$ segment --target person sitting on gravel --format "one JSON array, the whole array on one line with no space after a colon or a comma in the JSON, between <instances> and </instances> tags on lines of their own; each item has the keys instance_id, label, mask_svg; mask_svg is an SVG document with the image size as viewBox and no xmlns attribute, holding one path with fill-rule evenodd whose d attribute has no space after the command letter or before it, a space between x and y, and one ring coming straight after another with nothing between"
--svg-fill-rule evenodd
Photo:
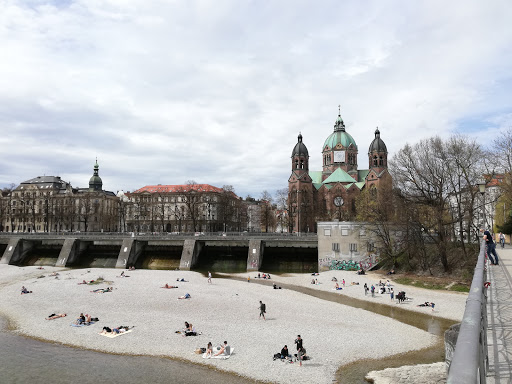
<instances>
[{"instance_id":1,"label":"person sitting on gravel","mask_svg":"<svg viewBox=\"0 0 512 384\"><path fill-rule=\"evenodd\" d=\"M429 307L432 305L428 302L424 302L423 304L419 304L418 307Z\"/></svg>"},{"instance_id":2,"label":"person sitting on gravel","mask_svg":"<svg viewBox=\"0 0 512 384\"><path fill-rule=\"evenodd\" d=\"M192 324L190 324L187 322L185 322L185 328L183 331L183 335L186 336L197 336L197 331L196 333L195 329Z\"/></svg>"},{"instance_id":3,"label":"person sitting on gravel","mask_svg":"<svg viewBox=\"0 0 512 384\"><path fill-rule=\"evenodd\" d=\"M47 317L46 320L51 320L67 316L67 314L65 313L63 314L52 314Z\"/></svg>"},{"instance_id":4,"label":"person sitting on gravel","mask_svg":"<svg viewBox=\"0 0 512 384\"><path fill-rule=\"evenodd\" d=\"M103 326L103 330L99 333L102 334L112 333L112 329L109 327L105 326L104 328Z\"/></svg>"},{"instance_id":5,"label":"person sitting on gravel","mask_svg":"<svg viewBox=\"0 0 512 384\"><path fill-rule=\"evenodd\" d=\"M220 348L219 352L218 352L213 356L218 356L222 354L229 356L230 354L230 347L227 342L228 341L224 341L224 343Z\"/></svg>"},{"instance_id":6,"label":"person sitting on gravel","mask_svg":"<svg viewBox=\"0 0 512 384\"><path fill-rule=\"evenodd\" d=\"M32 293L32 291L26 290L28 289L24 286L22 286L21 290L21 294L25 294Z\"/></svg>"},{"instance_id":7,"label":"person sitting on gravel","mask_svg":"<svg viewBox=\"0 0 512 384\"><path fill-rule=\"evenodd\" d=\"M79 317L76 319L75 324L80 325L84 323L85 323L86 319L83 313L80 313Z\"/></svg>"},{"instance_id":8,"label":"person sitting on gravel","mask_svg":"<svg viewBox=\"0 0 512 384\"><path fill-rule=\"evenodd\" d=\"M206 354L205 357L210 358L212 357L213 353L213 347L211 342L208 342L206 350Z\"/></svg>"},{"instance_id":9,"label":"person sitting on gravel","mask_svg":"<svg viewBox=\"0 0 512 384\"><path fill-rule=\"evenodd\" d=\"M191 298L191 295L188 293L187 293L184 295L179 297L178 299L187 299Z\"/></svg>"},{"instance_id":10,"label":"person sitting on gravel","mask_svg":"<svg viewBox=\"0 0 512 384\"><path fill-rule=\"evenodd\" d=\"M283 289L281 287L276 285L276 283L273 283L273 289Z\"/></svg>"},{"instance_id":11,"label":"person sitting on gravel","mask_svg":"<svg viewBox=\"0 0 512 384\"><path fill-rule=\"evenodd\" d=\"M282 349L280 353L281 357L281 359L286 359L291 358L291 354L289 352L287 345L285 345Z\"/></svg>"},{"instance_id":12,"label":"person sitting on gravel","mask_svg":"<svg viewBox=\"0 0 512 384\"><path fill-rule=\"evenodd\" d=\"M339 287L339 285L337 281L335 284L335 288L336 290L340 290L343 288Z\"/></svg>"}]
</instances>

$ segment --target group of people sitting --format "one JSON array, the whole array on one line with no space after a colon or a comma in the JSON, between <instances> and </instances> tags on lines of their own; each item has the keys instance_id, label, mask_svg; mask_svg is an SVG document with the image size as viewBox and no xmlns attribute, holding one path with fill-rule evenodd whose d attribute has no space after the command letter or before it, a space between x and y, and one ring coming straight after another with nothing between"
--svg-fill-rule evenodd
<instances>
[{"instance_id":1,"label":"group of people sitting","mask_svg":"<svg viewBox=\"0 0 512 384\"><path fill-rule=\"evenodd\" d=\"M228 344L226 340L218 349L217 353L213 354L213 347L211 342L208 342L206 350L206 358L209 358L222 355L229 356L231 353L231 348Z\"/></svg>"},{"instance_id":2,"label":"group of people sitting","mask_svg":"<svg viewBox=\"0 0 512 384\"><path fill-rule=\"evenodd\" d=\"M361 269L357 271L357 274L360 275L365 275L365 273L364 269Z\"/></svg>"},{"instance_id":3,"label":"group of people sitting","mask_svg":"<svg viewBox=\"0 0 512 384\"><path fill-rule=\"evenodd\" d=\"M276 285L276 283L273 283L273 289L283 289L281 287Z\"/></svg>"},{"instance_id":4,"label":"group of people sitting","mask_svg":"<svg viewBox=\"0 0 512 384\"><path fill-rule=\"evenodd\" d=\"M32 291L30 291L24 286L22 286L21 290L21 294L25 294L32 293Z\"/></svg>"},{"instance_id":5,"label":"group of people sitting","mask_svg":"<svg viewBox=\"0 0 512 384\"><path fill-rule=\"evenodd\" d=\"M294 356L297 362L298 360L301 367L303 360L307 360L308 358L306 355L306 350L303 346L303 341L299 334L295 342L297 349L297 353ZM293 358L288 349L286 344L279 353L275 353L273 358L274 360L279 359L282 361L288 361L293 364Z\"/></svg>"},{"instance_id":6,"label":"group of people sitting","mask_svg":"<svg viewBox=\"0 0 512 384\"><path fill-rule=\"evenodd\" d=\"M318 279L312 279L311 284L317 285L321 283L318 282Z\"/></svg>"},{"instance_id":7,"label":"group of people sitting","mask_svg":"<svg viewBox=\"0 0 512 384\"><path fill-rule=\"evenodd\" d=\"M183 336L197 336L197 333L193 325L192 324L185 321L185 327L182 331Z\"/></svg>"},{"instance_id":8,"label":"group of people sitting","mask_svg":"<svg viewBox=\"0 0 512 384\"><path fill-rule=\"evenodd\" d=\"M266 273L259 274L261 273L258 273L257 278L270 279L271 279L271 277L269 273L265 274Z\"/></svg>"},{"instance_id":9,"label":"group of people sitting","mask_svg":"<svg viewBox=\"0 0 512 384\"><path fill-rule=\"evenodd\" d=\"M91 315L87 314L80 313L79 317L76 319L75 324L76 325L88 325L92 324L97 321L99 321L99 319L97 318L92 318ZM59 315L55 315L55 314L52 316L62 317L64 316ZM66 316L66 314L63 315Z\"/></svg>"},{"instance_id":10,"label":"group of people sitting","mask_svg":"<svg viewBox=\"0 0 512 384\"><path fill-rule=\"evenodd\" d=\"M405 291L400 291L396 296L396 298L400 304L406 300L406 295Z\"/></svg>"}]
</instances>

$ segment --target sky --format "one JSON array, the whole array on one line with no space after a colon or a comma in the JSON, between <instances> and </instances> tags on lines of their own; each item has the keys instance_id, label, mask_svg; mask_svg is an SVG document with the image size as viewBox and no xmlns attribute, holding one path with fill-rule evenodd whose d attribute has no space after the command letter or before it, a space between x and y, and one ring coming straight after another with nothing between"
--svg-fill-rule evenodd
<instances>
[{"instance_id":1,"label":"sky","mask_svg":"<svg viewBox=\"0 0 512 384\"><path fill-rule=\"evenodd\" d=\"M490 146L492 139L512 126L512 26L512 3L508 0L415 1L241 0L161 0L62 0L58 1L0 0L0 188L39 176L60 176L76 187L87 187L97 157L104 189L112 191L133 191L146 185L198 183L217 186L232 185L239 196L260 197L262 192L286 188L291 171L291 154L300 131L310 156L310 170L322 170L322 144L332 132L339 105L346 128L359 146L358 169L368 169L367 151L378 126L391 158L401 147L435 135L446 137L459 132Z\"/></svg>"}]
</instances>

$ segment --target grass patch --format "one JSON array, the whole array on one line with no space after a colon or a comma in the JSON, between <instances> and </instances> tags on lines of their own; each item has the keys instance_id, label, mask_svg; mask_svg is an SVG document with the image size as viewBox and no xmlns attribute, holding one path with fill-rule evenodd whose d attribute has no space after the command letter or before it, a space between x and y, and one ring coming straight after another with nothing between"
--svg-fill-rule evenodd
<instances>
[{"instance_id":1,"label":"grass patch","mask_svg":"<svg viewBox=\"0 0 512 384\"><path fill-rule=\"evenodd\" d=\"M462 284L452 284L448 285L440 283L435 281L431 281L417 278L405 277L397 277L393 280L398 284L414 286L415 287L436 290L442 290L462 292L469 292L469 286Z\"/></svg>"}]
</instances>

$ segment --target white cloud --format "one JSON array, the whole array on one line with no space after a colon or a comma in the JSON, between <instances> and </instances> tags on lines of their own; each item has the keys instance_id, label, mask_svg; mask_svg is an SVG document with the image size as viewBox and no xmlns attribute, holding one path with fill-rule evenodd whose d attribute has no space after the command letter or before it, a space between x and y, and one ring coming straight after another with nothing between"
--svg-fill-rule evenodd
<instances>
[{"instance_id":1,"label":"white cloud","mask_svg":"<svg viewBox=\"0 0 512 384\"><path fill-rule=\"evenodd\" d=\"M97 155L105 188L133 190L147 184L183 183L190 179L219 186L231 183L239 194L257 196L265 189L271 192L286 186L290 170L290 155L300 130L311 155L310 168L321 169L321 145L331 132L339 103L348 131L358 143L360 168L367 167L366 152L378 125L391 155L404 145L435 134L446 135L456 131L471 131L477 138L483 135L475 126L494 132L507 128L498 117L512 114L509 89L512 52L511 5L505 1L485 3L473 1L374 2L300 1L261 2L253 1L67 1L27 2L8 0L0 2L0 41L3 57L0 63L0 162L2 166L0 185L19 182L41 174L58 174L79 187L87 184Z\"/></svg>"}]
</instances>

